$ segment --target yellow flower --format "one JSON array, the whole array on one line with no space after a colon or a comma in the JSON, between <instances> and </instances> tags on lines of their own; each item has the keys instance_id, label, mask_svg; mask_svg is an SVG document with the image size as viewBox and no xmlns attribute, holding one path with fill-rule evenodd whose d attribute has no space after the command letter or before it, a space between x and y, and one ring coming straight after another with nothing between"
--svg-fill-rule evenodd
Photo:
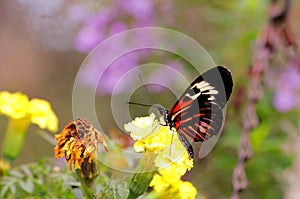
<instances>
[{"instance_id":1,"label":"yellow flower","mask_svg":"<svg viewBox=\"0 0 300 199\"><path fill-rule=\"evenodd\" d=\"M170 191L176 193L177 197L175 198L188 198L190 197L181 197L180 194L184 193L182 185L181 176L182 176L189 170L193 167L193 160L189 158L188 154L186 152L184 155L180 157L177 161L172 162L169 158L164 157L161 155L157 157L155 162L157 167L159 167L158 172L154 177L151 183L150 184L151 188L152 186L156 192L162 194L161 199L166 193L166 195L171 194ZM192 194L190 198L194 198L196 197L191 193ZM186 195L189 193L187 191Z\"/></svg>"},{"instance_id":2,"label":"yellow flower","mask_svg":"<svg viewBox=\"0 0 300 199\"><path fill-rule=\"evenodd\" d=\"M10 163L9 162L4 160L5 159L0 159L0 179L3 177L10 168Z\"/></svg>"},{"instance_id":3,"label":"yellow flower","mask_svg":"<svg viewBox=\"0 0 300 199\"><path fill-rule=\"evenodd\" d=\"M23 119L27 119L31 122L38 125L41 129L47 129L53 132L57 131L58 127L58 121L57 117L52 109L50 104L46 101L41 99L32 99L30 102L27 96L19 92L14 93L10 93L6 91L2 91L4 92L0 92L0 114L3 114L13 119L17 119L18 120Z\"/></svg>"},{"instance_id":4,"label":"yellow flower","mask_svg":"<svg viewBox=\"0 0 300 199\"><path fill-rule=\"evenodd\" d=\"M168 127L164 126L160 126L156 125L156 127L152 130L155 130L146 137L136 141L134 145L134 149L138 152L156 152L160 151L168 146L171 142L171 138L172 136L170 132Z\"/></svg>"},{"instance_id":5,"label":"yellow flower","mask_svg":"<svg viewBox=\"0 0 300 199\"><path fill-rule=\"evenodd\" d=\"M194 187L192 183L185 181L181 181L176 185L181 188L180 189L178 196L179 194L179 198L186 199L191 199L196 198L197 192L196 188Z\"/></svg>"},{"instance_id":6,"label":"yellow flower","mask_svg":"<svg viewBox=\"0 0 300 199\"><path fill-rule=\"evenodd\" d=\"M158 121L154 119L155 117L153 113L149 117L145 117L137 118L132 122L124 125L126 131L129 131L132 138L137 140L134 145L134 149L138 152L155 152L156 156L155 161L155 165L158 169L157 174L155 174L149 186L153 188L160 198L164 198L192 199L196 197L197 192L194 186L189 182L182 182L181 177L193 167L193 159L190 158L186 150L179 139L176 133L167 126L160 125Z\"/></svg>"},{"instance_id":7,"label":"yellow flower","mask_svg":"<svg viewBox=\"0 0 300 199\"><path fill-rule=\"evenodd\" d=\"M29 101L27 96L19 92L15 93L12 93L12 94L6 91L2 92L0 92L0 114L3 114L8 116L14 119L19 119L23 118L27 115L29 106L30 106Z\"/></svg>"},{"instance_id":8,"label":"yellow flower","mask_svg":"<svg viewBox=\"0 0 300 199\"><path fill-rule=\"evenodd\" d=\"M151 113L150 117L138 117L133 121L129 123L124 125L124 129L129 132L131 132L130 136L135 140L138 140L149 135L149 134L153 132L154 123L155 119L155 115Z\"/></svg>"},{"instance_id":9,"label":"yellow flower","mask_svg":"<svg viewBox=\"0 0 300 199\"><path fill-rule=\"evenodd\" d=\"M154 187L153 188L160 198L167 199L195 199L197 194L197 191L195 187L189 182L180 180L175 181L170 184L168 180L164 177L158 174L156 174L150 184L150 187Z\"/></svg>"},{"instance_id":10,"label":"yellow flower","mask_svg":"<svg viewBox=\"0 0 300 199\"><path fill-rule=\"evenodd\" d=\"M129 132L130 132L130 136L135 140L137 140L134 145L134 149L138 152L155 152L160 151L172 142L171 141L172 133L167 126L161 126L155 118L155 114L151 114L150 117L139 117L137 118L133 121L129 123L124 125L125 130Z\"/></svg>"},{"instance_id":11,"label":"yellow flower","mask_svg":"<svg viewBox=\"0 0 300 199\"><path fill-rule=\"evenodd\" d=\"M45 129L45 128L53 132L56 132L58 128L58 119L52 109L50 103L44 100L35 98L30 101L29 114L31 115L31 119L32 123L36 124L41 128Z\"/></svg>"},{"instance_id":12,"label":"yellow flower","mask_svg":"<svg viewBox=\"0 0 300 199\"><path fill-rule=\"evenodd\" d=\"M193 159L190 159L188 154L186 150L178 138L177 133L174 133L172 142L171 147L167 147L163 149L162 153L159 154L156 159L156 166L160 168L162 168L172 164L176 164L180 166L182 168L189 170L193 167Z\"/></svg>"},{"instance_id":13,"label":"yellow flower","mask_svg":"<svg viewBox=\"0 0 300 199\"><path fill-rule=\"evenodd\" d=\"M167 189L170 185L169 182L166 181L161 175L157 174L155 174L149 186L154 188L154 190L158 193L160 193Z\"/></svg>"}]
</instances>

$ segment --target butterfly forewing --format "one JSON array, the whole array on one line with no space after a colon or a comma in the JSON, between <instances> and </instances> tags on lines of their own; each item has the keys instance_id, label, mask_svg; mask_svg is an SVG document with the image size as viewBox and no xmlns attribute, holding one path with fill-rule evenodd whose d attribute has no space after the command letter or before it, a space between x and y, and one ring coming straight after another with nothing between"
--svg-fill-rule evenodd
<instances>
[{"instance_id":1,"label":"butterfly forewing","mask_svg":"<svg viewBox=\"0 0 300 199\"><path fill-rule=\"evenodd\" d=\"M178 133L181 141L192 157L191 146L187 144L188 140L195 142L202 142L219 133L223 124L223 114L222 110L225 106L231 94L233 85L232 78L230 71L224 67L219 66L209 70L200 76L195 80L192 83L173 106L169 112L167 118L171 128L174 127Z\"/></svg>"}]
</instances>

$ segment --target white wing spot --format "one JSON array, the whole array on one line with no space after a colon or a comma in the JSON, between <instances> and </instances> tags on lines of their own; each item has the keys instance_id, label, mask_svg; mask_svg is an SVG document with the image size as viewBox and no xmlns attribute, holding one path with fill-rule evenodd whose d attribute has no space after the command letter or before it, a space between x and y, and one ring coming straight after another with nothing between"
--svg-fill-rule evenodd
<instances>
[{"instance_id":1,"label":"white wing spot","mask_svg":"<svg viewBox=\"0 0 300 199\"><path fill-rule=\"evenodd\" d=\"M215 87L211 86L208 82L204 81L202 81L200 82L195 84L190 88L192 89L196 87L196 88L200 90L200 92L195 94L196 95L191 96L188 92L186 95L188 97L192 99L193 100L194 100L200 96L201 94L206 95L215 95L219 93L216 89L215 91ZM212 96L208 99L211 100L215 100L215 98L216 97ZM207 91L209 92L204 92Z\"/></svg>"},{"instance_id":2,"label":"white wing spot","mask_svg":"<svg viewBox=\"0 0 300 199\"><path fill-rule=\"evenodd\" d=\"M186 96L192 99L193 100L194 100L200 96L201 94L201 92L198 93L192 96L188 93L184 96Z\"/></svg>"},{"instance_id":3,"label":"white wing spot","mask_svg":"<svg viewBox=\"0 0 300 199\"><path fill-rule=\"evenodd\" d=\"M210 101L217 99L213 96L212 96L208 98L208 100L212 100Z\"/></svg>"},{"instance_id":4,"label":"white wing spot","mask_svg":"<svg viewBox=\"0 0 300 199\"><path fill-rule=\"evenodd\" d=\"M201 94L211 95L215 95L219 93L217 90L209 90L209 92L203 93Z\"/></svg>"}]
</instances>

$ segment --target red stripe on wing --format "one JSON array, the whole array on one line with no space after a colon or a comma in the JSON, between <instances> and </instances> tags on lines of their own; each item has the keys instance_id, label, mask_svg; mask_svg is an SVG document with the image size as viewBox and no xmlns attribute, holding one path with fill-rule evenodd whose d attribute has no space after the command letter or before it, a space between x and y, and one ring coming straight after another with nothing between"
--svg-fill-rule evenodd
<instances>
[{"instance_id":1,"label":"red stripe on wing","mask_svg":"<svg viewBox=\"0 0 300 199\"><path fill-rule=\"evenodd\" d=\"M206 129L202 126L196 123L195 122L195 126L197 126L200 131L205 134L209 136L210 136L210 135L207 130L208 129Z\"/></svg>"},{"instance_id":2,"label":"red stripe on wing","mask_svg":"<svg viewBox=\"0 0 300 199\"><path fill-rule=\"evenodd\" d=\"M178 130L180 128L181 124L191 121L193 118L191 117L187 118L186 119L174 122L175 124L175 129Z\"/></svg>"},{"instance_id":3,"label":"red stripe on wing","mask_svg":"<svg viewBox=\"0 0 300 199\"><path fill-rule=\"evenodd\" d=\"M213 131L216 129L214 128L210 125L205 122L201 121L200 120L200 125L206 127L208 129L212 129Z\"/></svg>"},{"instance_id":4,"label":"red stripe on wing","mask_svg":"<svg viewBox=\"0 0 300 199\"><path fill-rule=\"evenodd\" d=\"M186 101L183 100L186 98L185 96L183 97L179 100L175 106L174 105L170 111L171 113L175 115L178 111L180 111L186 107L193 103L194 100L190 99Z\"/></svg>"},{"instance_id":5,"label":"red stripe on wing","mask_svg":"<svg viewBox=\"0 0 300 199\"><path fill-rule=\"evenodd\" d=\"M197 136L194 136L193 140L198 136L199 137L203 140L205 140L205 138L197 131L191 126L188 126L189 129L193 131L196 135Z\"/></svg>"},{"instance_id":6,"label":"red stripe on wing","mask_svg":"<svg viewBox=\"0 0 300 199\"><path fill-rule=\"evenodd\" d=\"M198 114L194 114L193 117L195 118L205 116L205 114L204 113L200 113Z\"/></svg>"},{"instance_id":7,"label":"red stripe on wing","mask_svg":"<svg viewBox=\"0 0 300 199\"><path fill-rule=\"evenodd\" d=\"M177 132L181 133L187 137L188 139L193 140L194 138L194 137L193 133L192 133L185 128L181 129Z\"/></svg>"}]
</instances>

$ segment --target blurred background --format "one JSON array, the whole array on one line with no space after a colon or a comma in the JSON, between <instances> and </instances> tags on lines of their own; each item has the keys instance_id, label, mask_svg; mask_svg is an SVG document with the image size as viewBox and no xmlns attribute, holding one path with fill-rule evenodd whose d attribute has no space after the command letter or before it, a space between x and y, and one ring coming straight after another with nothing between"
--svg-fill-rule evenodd
<instances>
[{"instance_id":1,"label":"blurred background","mask_svg":"<svg viewBox=\"0 0 300 199\"><path fill-rule=\"evenodd\" d=\"M247 87L253 76L253 57L255 52L263 57L263 52L257 50L259 41L270 35L271 44L281 42L276 36L278 29L267 29L272 14L271 1L232 0L226 1L191 0L187 2L183 1L159 0L138 2L133 0L127 2L120 0L111 1L99 0L82 1L56 0L49 1L35 0L1 0L0 8L0 91L23 92L31 98L37 97L48 100L59 118L60 131L72 119L72 91L75 78L79 68L86 56L98 43L111 36L122 31L137 27L157 26L173 29L183 33L194 39L204 47L216 63L227 66L232 72L234 80L234 91L227 107L227 115L225 128L219 141L214 150L204 159L196 160L194 169L185 176L185 180L191 180L197 188L199 193L209 198L230 198L232 190L231 180L233 171L238 160L237 150L244 126L243 116L247 102ZM300 80L299 72L300 64L296 50L290 55L290 47L283 44L280 48L270 47L273 56L268 61L268 68L264 70L262 81L263 96L257 105L258 125L250 134L250 139L253 146L253 157L245 164L249 187L241 194L241 198L299 198L300 176L300 156L296 153L300 150L299 133L300 129L299 116L299 85L291 90L278 81L284 81L283 73L287 80L296 80L290 84L298 85ZM98 114L105 133L113 128L118 130L109 109L112 87L119 77L134 65L154 61L172 66L178 70L188 74L193 78L188 65L176 56L159 52L142 52L135 55L128 54L113 64L97 89L96 104ZM53 146L35 133L37 127L31 126L26 140L25 147L15 165L37 161L44 156L53 156ZM292 1L285 21L293 35L292 45L296 46L300 38L299 13L300 1ZM160 104L170 108L176 99L169 91L163 88L148 89ZM95 63L82 80L88 86L89 81L97 67ZM136 101L151 102L151 97L143 95L143 90L136 94ZM141 116L147 114L147 109L133 107L132 116ZM162 71L157 70L148 74L147 78L158 78ZM7 121L6 117L0 117L0 129L4 129ZM172 79L166 79L166 84L179 83ZM283 9L285 1L279 1L279 8ZM5 130L0 130L0 140L2 140ZM290 70L295 65L296 71Z\"/></svg>"}]
</instances>

